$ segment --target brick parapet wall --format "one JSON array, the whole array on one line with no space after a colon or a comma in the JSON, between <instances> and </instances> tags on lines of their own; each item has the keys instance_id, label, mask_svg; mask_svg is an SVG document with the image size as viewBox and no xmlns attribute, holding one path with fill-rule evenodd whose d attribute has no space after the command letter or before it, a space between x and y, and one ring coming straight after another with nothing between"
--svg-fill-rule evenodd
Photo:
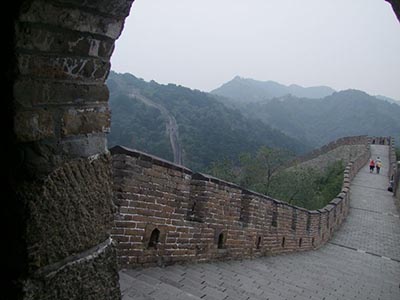
<instances>
[{"instance_id":1,"label":"brick parapet wall","mask_svg":"<svg viewBox=\"0 0 400 300\"><path fill-rule=\"evenodd\" d=\"M394 182L395 182L395 190L394 188L395 193L395 197L399 200L400 200L400 162L398 162L397 165L397 173L396 178Z\"/></svg>"},{"instance_id":2,"label":"brick parapet wall","mask_svg":"<svg viewBox=\"0 0 400 300\"><path fill-rule=\"evenodd\" d=\"M389 164L388 173L389 181L393 181L393 186L394 196L398 198L400 198L399 192L400 188L400 171L399 162L397 161L396 152L396 148L395 139L392 137L369 137L369 144L388 145L389 147Z\"/></svg>"},{"instance_id":3,"label":"brick parapet wall","mask_svg":"<svg viewBox=\"0 0 400 300\"><path fill-rule=\"evenodd\" d=\"M396 152L396 146L394 138L390 138L389 159L389 165L390 167L388 172L389 180L393 180L393 186L394 196L400 199L400 163L397 159Z\"/></svg>"},{"instance_id":4,"label":"brick parapet wall","mask_svg":"<svg viewBox=\"0 0 400 300\"><path fill-rule=\"evenodd\" d=\"M194 173L189 169L138 151L118 146L112 148L115 203L118 208L112 235L117 242L117 249L120 266L129 267L172 264L177 263L249 258L266 255L308 250L318 248L329 240L348 214L350 200L349 195L351 181L360 168L367 162L370 156L368 149L354 161L346 166L342 191L325 207L316 211L309 211L249 190L244 189L234 184L204 174ZM152 235L158 232L155 246L151 241Z\"/></svg>"}]
</instances>

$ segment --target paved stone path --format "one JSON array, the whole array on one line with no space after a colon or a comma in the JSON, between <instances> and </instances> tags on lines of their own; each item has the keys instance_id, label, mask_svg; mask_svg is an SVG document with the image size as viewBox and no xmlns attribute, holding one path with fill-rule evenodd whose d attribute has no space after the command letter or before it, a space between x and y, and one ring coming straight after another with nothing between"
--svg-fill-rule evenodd
<instances>
[{"instance_id":1,"label":"paved stone path","mask_svg":"<svg viewBox=\"0 0 400 300\"><path fill-rule=\"evenodd\" d=\"M351 185L351 208L347 220L329 243L318 250L249 260L187 265L183 266L178 265L164 268L156 268L125 270L120 271L120 281L123 300L178 299L207 299L211 300L234 299L248 300L253 299L265 300L296 299L363 299L400 300L400 220L391 195L386 189L388 184L387 170L388 162L388 146L372 145L372 158L380 156L383 162L381 174L370 174L368 166L363 167Z\"/></svg>"}]
</instances>

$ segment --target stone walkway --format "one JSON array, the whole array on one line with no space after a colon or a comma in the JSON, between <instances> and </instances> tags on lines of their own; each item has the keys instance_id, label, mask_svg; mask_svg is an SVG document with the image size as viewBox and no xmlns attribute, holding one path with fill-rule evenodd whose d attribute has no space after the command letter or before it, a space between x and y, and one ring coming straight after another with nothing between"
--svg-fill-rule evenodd
<instances>
[{"instance_id":1,"label":"stone walkway","mask_svg":"<svg viewBox=\"0 0 400 300\"><path fill-rule=\"evenodd\" d=\"M380 156L383 162L381 174L370 174L368 166L363 167L351 185L351 208L347 220L329 243L318 250L249 260L172 266L164 268L156 268L125 270L120 271L120 282L124 300L143 299L201 299L220 300L225 299L262 300L271 299L275 300L286 299L363 299L400 300L400 220L391 195L386 189L388 184L387 170L388 162L388 146L372 145L372 158Z\"/></svg>"}]
</instances>

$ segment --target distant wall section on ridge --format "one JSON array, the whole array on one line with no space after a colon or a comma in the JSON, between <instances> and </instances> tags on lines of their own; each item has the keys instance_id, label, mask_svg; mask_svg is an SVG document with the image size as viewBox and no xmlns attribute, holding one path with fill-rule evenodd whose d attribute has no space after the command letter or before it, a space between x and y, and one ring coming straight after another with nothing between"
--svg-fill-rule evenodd
<instances>
[{"instance_id":1,"label":"distant wall section on ridge","mask_svg":"<svg viewBox=\"0 0 400 300\"><path fill-rule=\"evenodd\" d=\"M370 138L367 136L355 136L353 137L345 137L341 138L321 147L321 148L316 149L309 153L302 156L296 158L288 163L286 167L289 168L294 166L311 167L315 168L322 169L326 168L328 164L334 161L342 160L346 163L355 159L358 155L362 155L370 142Z\"/></svg>"}]
</instances>

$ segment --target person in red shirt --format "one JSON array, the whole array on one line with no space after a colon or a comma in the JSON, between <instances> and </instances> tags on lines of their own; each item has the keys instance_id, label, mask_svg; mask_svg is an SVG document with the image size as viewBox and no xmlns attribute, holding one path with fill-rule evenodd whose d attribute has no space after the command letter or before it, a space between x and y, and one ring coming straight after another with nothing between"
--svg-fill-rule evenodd
<instances>
[{"instance_id":1,"label":"person in red shirt","mask_svg":"<svg viewBox=\"0 0 400 300\"><path fill-rule=\"evenodd\" d=\"M370 161L369 168L370 166L370 173L373 173L374 171L375 166L375 162L372 158Z\"/></svg>"}]
</instances>

